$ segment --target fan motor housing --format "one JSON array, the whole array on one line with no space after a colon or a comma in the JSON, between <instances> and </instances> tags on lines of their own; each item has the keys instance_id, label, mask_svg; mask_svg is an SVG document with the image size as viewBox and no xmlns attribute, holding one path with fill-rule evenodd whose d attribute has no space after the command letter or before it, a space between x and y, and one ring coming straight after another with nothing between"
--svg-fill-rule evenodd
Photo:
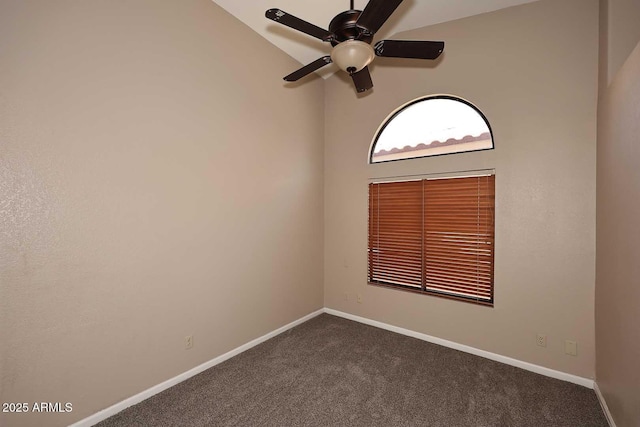
<instances>
[{"instance_id":1,"label":"fan motor housing","mask_svg":"<svg viewBox=\"0 0 640 427\"><path fill-rule=\"evenodd\" d=\"M329 31L335 35L335 39L331 40L331 44L335 46L347 40L359 40L370 44L373 38L373 35L364 32L362 28L358 27L356 23L362 11L356 10L349 10L339 14L333 18L329 25Z\"/></svg>"}]
</instances>

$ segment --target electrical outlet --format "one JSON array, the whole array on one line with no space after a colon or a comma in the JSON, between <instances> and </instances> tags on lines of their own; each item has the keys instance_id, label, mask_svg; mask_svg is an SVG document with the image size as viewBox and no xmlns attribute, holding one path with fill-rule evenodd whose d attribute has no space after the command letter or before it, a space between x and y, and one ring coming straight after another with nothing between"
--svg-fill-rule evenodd
<instances>
[{"instance_id":1,"label":"electrical outlet","mask_svg":"<svg viewBox=\"0 0 640 427\"><path fill-rule=\"evenodd\" d=\"M191 335L185 337L185 349L191 349L193 346L193 336Z\"/></svg>"},{"instance_id":2,"label":"electrical outlet","mask_svg":"<svg viewBox=\"0 0 640 427\"><path fill-rule=\"evenodd\" d=\"M546 335L538 334L537 337L537 345L542 347L546 347L547 345L547 339Z\"/></svg>"},{"instance_id":3,"label":"electrical outlet","mask_svg":"<svg viewBox=\"0 0 640 427\"><path fill-rule=\"evenodd\" d=\"M569 355L576 356L577 356L577 343L574 341L565 340L565 353Z\"/></svg>"},{"instance_id":4,"label":"electrical outlet","mask_svg":"<svg viewBox=\"0 0 640 427\"><path fill-rule=\"evenodd\" d=\"M357 303L361 304L362 302L362 296L361 294L357 294Z\"/></svg>"}]
</instances>

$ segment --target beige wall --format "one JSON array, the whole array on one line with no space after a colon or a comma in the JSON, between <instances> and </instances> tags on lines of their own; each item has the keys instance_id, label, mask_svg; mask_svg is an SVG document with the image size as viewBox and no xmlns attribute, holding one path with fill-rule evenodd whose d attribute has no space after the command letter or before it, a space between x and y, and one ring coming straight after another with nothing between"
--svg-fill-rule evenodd
<instances>
[{"instance_id":1,"label":"beige wall","mask_svg":"<svg viewBox=\"0 0 640 427\"><path fill-rule=\"evenodd\" d=\"M640 425L640 304L640 227L638 221L640 217L640 147L638 143L640 132L640 44L638 44L603 95L599 106L597 168L597 256L596 301L597 382L618 427Z\"/></svg>"},{"instance_id":2,"label":"beige wall","mask_svg":"<svg viewBox=\"0 0 640 427\"><path fill-rule=\"evenodd\" d=\"M208 0L115 2L94 0L2 0L0 14L0 315L2 356L0 378L2 402L72 402L73 412L66 415L2 415L1 426L62 426L85 417L312 312L323 306L323 81L318 79L293 89L283 87L281 78L300 65ZM184 336L194 335L194 349L184 350Z\"/></svg>"},{"instance_id":3,"label":"beige wall","mask_svg":"<svg viewBox=\"0 0 640 427\"><path fill-rule=\"evenodd\" d=\"M606 65L601 71L606 84L610 84L640 39L640 24L637 23L640 16L640 0L601 0L602 27L606 30L604 37L603 44L601 49L607 58Z\"/></svg>"},{"instance_id":4,"label":"beige wall","mask_svg":"<svg viewBox=\"0 0 640 427\"><path fill-rule=\"evenodd\" d=\"M445 54L437 66L379 58L371 70L375 86L371 94L358 97L342 74L327 81L325 116L325 306L587 378L594 378L595 188L596 121L598 50L598 0L542 1L409 32L395 38L446 40ZM366 285L367 210L367 181L374 177L454 172L482 168L496 168L496 229L495 308L489 308ZM401 104L420 96L439 93L454 94L471 101L485 113L494 130L495 150L367 166L368 150L376 129L388 114ZM564 340L578 341L578 357L564 355ZM536 332L548 335L548 348L536 347ZM355 294L362 294L362 304L356 303Z\"/></svg>"}]
</instances>

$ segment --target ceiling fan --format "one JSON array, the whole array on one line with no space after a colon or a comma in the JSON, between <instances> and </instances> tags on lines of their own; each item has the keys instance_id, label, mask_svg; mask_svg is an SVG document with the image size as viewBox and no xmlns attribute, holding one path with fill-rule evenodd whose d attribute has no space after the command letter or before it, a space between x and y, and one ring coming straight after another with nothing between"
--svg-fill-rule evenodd
<instances>
[{"instance_id":1,"label":"ceiling fan","mask_svg":"<svg viewBox=\"0 0 640 427\"><path fill-rule=\"evenodd\" d=\"M370 0L363 11L354 9L354 1L350 0L350 9L335 16L330 23L328 31L278 9L268 9L264 15L269 19L329 43L334 47L331 54L320 58L315 61L284 77L284 81L295 81L331 63L335 63L341 69L350 75L358 92L363 92L372 88L373 84L368 66L376 56L385 57L408 58L433 60L439 57L444 49L444 41L434 41L386 40L378 41L372 48L371 43L375 34L393 13L403 0Z\"/></svg>"}]
</instances>

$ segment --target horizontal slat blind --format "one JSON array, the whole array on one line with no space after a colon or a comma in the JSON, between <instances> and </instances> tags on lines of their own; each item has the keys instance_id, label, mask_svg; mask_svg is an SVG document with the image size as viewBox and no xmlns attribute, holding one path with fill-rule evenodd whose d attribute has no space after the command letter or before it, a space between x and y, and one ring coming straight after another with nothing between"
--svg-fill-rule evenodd
<instances>
[{"instance_id":1,"label":"horizontal slat blind","mask_svg":"<svg viewBox=\"0 0 640 427\"><path fill-rule=\"evenodd\" d=\"M385 283L418 288L422 288L422 247L423 185L422 181L409 181L405 182L383 183L370 184L369 259L369 283Z\"/></svg>"},{"instance_id":2,"label":"horizontal slat blind","mask_svg":"<svg viewBox=\"0 0 640 427\"><path fill-rule=\"evenodd\" d=\"M407 287L430 293L489 304L493 302L495 176L485 176L369 184L369 266L368 277L369 283Z\"/></svg>"},{"instance_id":3,"label":"horizontal slat blind","mask_svg":"<svg viewBox=\"0 0 640 427\"><path fill-rule=\"evenodd\" d=\"M426 279L425 290L488 302L492 301L493 284L494 204L494 176L483 176L478 177L429 180L425 182L424 191L425 208L424 223L424 260Z\"/></svg>"}]
</instances>

